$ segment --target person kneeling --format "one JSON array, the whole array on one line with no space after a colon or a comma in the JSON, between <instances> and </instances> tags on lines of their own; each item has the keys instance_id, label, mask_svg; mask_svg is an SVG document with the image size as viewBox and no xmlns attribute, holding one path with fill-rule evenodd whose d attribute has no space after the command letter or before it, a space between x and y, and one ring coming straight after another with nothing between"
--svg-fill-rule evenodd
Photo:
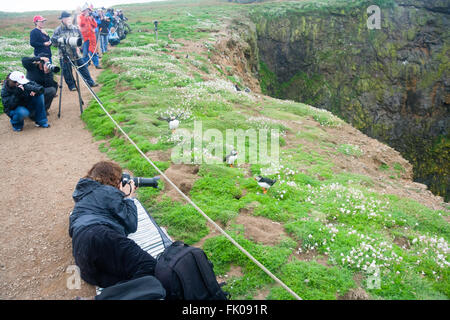
<instances>
[{"instance_id":1,"label":"person kneeling","mask_svg":"<svg viewBox=\"0 0 450 320\"><path fill-rule=\"evenodd\" d=\"M78 181L73 196L75 205L69 219L69 234L72 238L73 254L75 262L80 269L81 278L90 284L105 288L120 282L139 278L145 276L153 276L156 261L152 256L142 249L132 240L127 238L127 234L137 232L137 208L133 200L135 189L133 180L123 186L122 181L122 170L120 166L112 162L103 161L96 164L90 169L86 176Z\"/></svg>"},{"instance_id":2,"label":"person kneeling","mask_svg":"<svg viewBox=\"0 0 450 320\"><path fill-rule=\"evenodd\" d=\"M120 40L115 28L113 26L110 30L108 38L109 42L111 45L112 46L118 45L120 42Z\"/></svg>"},{"instance_id":3,"label":"person kneeling","mask_svg":"<svg viewBox=\"0 0 450 320\"><path fill-rule=\"evenodd\" d=\"M22 57L22 64L27 71L27 78L35 82L44 87L44 96L45 106L47 114L53 100L56 95L58 87L58 83L54 80L54 76L53 69L55 72L59 72L60 68L56 66L50 64L49 58L46 54L42 53L36 57Z\"/></svg>"},{"instance_id":4,"label":"person kneeling","mask_svg":"<svg viewBox=\"0 0 450 320\"><path fill-rule=\"evenodd\" d=\"M33 81L28 80L22 72L14 71L8 75L4 82L1 92L2 101L4 108L4 113L8 115L14 131L22 131L24 124L24 118L29 117L35 121L37 127L47 128L51 126L48 122L45 109L44 98L44 88L40 85Z\"/></svg>"}]
</instances>

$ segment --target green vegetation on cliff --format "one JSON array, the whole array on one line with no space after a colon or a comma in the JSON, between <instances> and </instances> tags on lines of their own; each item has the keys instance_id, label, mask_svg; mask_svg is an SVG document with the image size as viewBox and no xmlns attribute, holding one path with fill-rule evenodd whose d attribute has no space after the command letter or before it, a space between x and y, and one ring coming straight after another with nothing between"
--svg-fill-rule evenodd
<instances>
[{"instance_id":1,"label":"green vegetation on cliff","mask_svg":"<svg viewBox=\"0 0 450 320\"><path fill-rule=\"evenodd\" d=\"M255 6L250 9L250 17L256 26L259 54L261 87L264 93L282 99L288 99L311 104L331 111L368 135L385 142L399 151L413 164L415 180L427 184L434 193L450 199L450 175L448 171L449 156L445 148L448 144L449 110L448 86L450 25L446 15L440 12L441 4L437 2L417 1L319 1L284 2L276 5L268 3ZM381 29L370 30L367 26L368 15L367 8L371 5L378 5L381 10Z\"/></svg>"}]
</instances>

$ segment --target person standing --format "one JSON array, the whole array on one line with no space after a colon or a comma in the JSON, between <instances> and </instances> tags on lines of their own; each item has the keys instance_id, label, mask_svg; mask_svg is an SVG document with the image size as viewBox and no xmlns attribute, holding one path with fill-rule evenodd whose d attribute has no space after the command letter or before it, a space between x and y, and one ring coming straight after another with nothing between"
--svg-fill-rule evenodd
<instances>
[{"instance_id":1,"label":"person standing","mask_svg":"<svg viewBox=\"0 0 450 320\"><path fill-rule=\"evenodd\" d=\"M95 30L97 27L97 23L91 14L91 10L86 3L81 9L81 13L78 17L78 25L80 29L84 41L83 48L83 56L88 59L91 58L94 65L97 69L102 69L99 65L99 59L97 53L97 43L96 39Z\"/></svg>"},{"instance_id":2,"label":"person standing","mask_svg":"<svg viewBox=\"0 0 450 320\"><path fill-rule=\"evenodd\" d=\"M99 25L100 41L102 53L103 53L107 52L108 46L108 36L109 32L110 18L104 15L102 15L101 21Z\"/></svg>"},{"instance_id":3,"label":"person standing","mask_svg":"<svg viewBox=\"0 0 450 320\"><path fill-rule=\"evenodd\" d=\"M53 45L58 46L58 48L60 59L60 64L62 68L64 78L70 90L75 92L76 88L75 80L73 78L71 62L66 59L70 59L74 64L78 66L81 74L88 84L92 87L99 86L91 77L87 66L84 60L81 56L80 51L78 47L74 47L67 43L62 44L59 40L61 38L67 39L71 37L82 38L81 32L76 26L72 25L71 14L63 10L60 17L61 23L55 30L51 39Z\"/></svg>"},{"instance_id":4,"label":"person standing","mask_svg":"<svg viewBox=\"0 0 450 320\"><path fill-rule=\"evenodd\" d=\"M95 29L95 35L98 46L97 54L101 60L101 49L100 34L99 29L101 21L101 16L102 14L101 9L95 10L92 8L92 15L94 19L97 24L97 26ZM90 6L92 7L92 5Z\"/></svg>"},{"instance_id":5,"label":"person standing","mask_svg":"<svg viewBox=\"0 0 450 320\"><path fill-rule=\"evenodd\" d=\"M34 54L37 58L38 55L42 53L46 54L51 63L52 61L51 44L50 37L46 31L44 30L44 26L46 19L40 15L36 15L33 19L34 25L35 23L35 27L30 33L30 44L34 49Z\"/></svg>"}]
</instances>

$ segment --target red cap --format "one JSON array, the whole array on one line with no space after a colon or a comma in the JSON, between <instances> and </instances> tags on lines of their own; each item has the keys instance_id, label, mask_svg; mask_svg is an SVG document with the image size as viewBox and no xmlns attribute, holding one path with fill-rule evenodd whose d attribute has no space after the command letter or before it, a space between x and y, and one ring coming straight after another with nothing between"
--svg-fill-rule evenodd
<instances>
[{"instance_id":1,"label":"red cap","mask_svg":"<svg viewBox=\"0 0 450 320\"><path fill-rule=\"evenodd\" d=\"M35 16L34 15L33 22L35 23L39 21L44 21L48 20L43 17L39 15Z\"/></svg>"}]
</instances>

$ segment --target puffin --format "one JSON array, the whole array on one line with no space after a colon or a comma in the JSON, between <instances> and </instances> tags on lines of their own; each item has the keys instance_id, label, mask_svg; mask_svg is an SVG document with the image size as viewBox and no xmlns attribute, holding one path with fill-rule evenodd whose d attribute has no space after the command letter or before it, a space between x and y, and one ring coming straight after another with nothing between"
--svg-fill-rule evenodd
<instances>
[{"instance_id":1,"label":"puffin","mask_svg":"<svg viewBox=\"0 0 450 320\"><path fill-rule=\"evenodd\" d=\"M264 195L265 193L266 195L268 189L277 181L276 179L272 180L273 179L262 177L263 176L258 176L255 178L259 186L262 187Z\"/></svg>"},{"instance_id":2,"label":"puffin","mask_svg":"<svg viewBox=\"0 0 450 320\"><path fill-rule=\"evenodd\" d=\"M167 121L169 125L169 129L173 131L171 132L174 133L175 131L179 126L180 121L178 119L180 115L176 115L178 116L162 117L160 117L157 119Z\"/></svg>"},{"instance_id":3,"label":"puffin","mask_svg":"<svg viewBox=\"0 0 450 320\"><path fill-rule=\"evenodd\" d=\"M230 154L229 154L224 158L224 162L225 162L231 166L229 167L233 167L233 163L236 161L238 153L237 151L233 149Z\"/></svg>"}]
</instances>

